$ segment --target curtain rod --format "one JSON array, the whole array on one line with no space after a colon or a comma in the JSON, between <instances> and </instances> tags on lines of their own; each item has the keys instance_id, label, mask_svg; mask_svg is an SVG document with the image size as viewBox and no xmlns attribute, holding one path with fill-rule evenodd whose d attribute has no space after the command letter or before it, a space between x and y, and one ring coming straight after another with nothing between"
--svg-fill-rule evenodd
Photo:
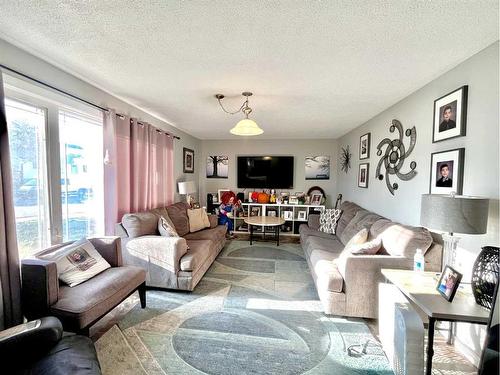
<instances>
[{"instance_id":1,"label":"curtain rod","mask_svg":"<svg viewBox=\"0 0 500 375\"><path fill-rule=\"evenodd\" d=\"M74 99L87 104L93 107L109 113L111 111L107 108L103 107L72 94L40 80L18 71L0 63L0 68L4 69L8 71L35 82ZM171 136L175 139L179 139L181 138L171 133L165 132L167 134ZM118 113L115 115L122 117L126 116Z\"/></svg>"}]
</instances>

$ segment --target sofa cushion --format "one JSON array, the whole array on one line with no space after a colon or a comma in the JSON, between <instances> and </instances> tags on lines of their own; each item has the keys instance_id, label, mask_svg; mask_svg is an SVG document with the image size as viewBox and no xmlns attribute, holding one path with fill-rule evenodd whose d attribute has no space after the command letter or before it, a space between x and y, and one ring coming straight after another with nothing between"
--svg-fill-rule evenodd
<instances>
[{"instance_id":1,"label":"sofa cushion","mask_svg":"<svg viewBox=\"0 0 500 375\"><path fill-rule=\"evenodd\" d=\"M312 250L309 260L316 276L316 284L319 291L342 292L343 288L343 279L337 267L333 261L339 256L336 254L328 251L318 250Z\"/></svg>"},{"instance_id":2,"label":"sofa cushion","mask_svg":"<svg viewBox=\"0 0 500 375\"><path fill-rule=\"evenodd\" d=\"M306 243L306 251L310 254L314 250L320 250L330 252L334 254L340 254L344 248L344 245L335 237L326 239L328 238L315 237L311 236Z\"/></svg>"},{"instance_id":3,"label":"sofa cushion","mask_svg":"<svg viewBox=\"0 0 500 375\"><path fill-rule=\"evenodd\" d=\"M224 238L228 228L224 225L219 225L214 228L209 228L201 230L197 232L187 234L183 237L187 240L213 240L215 241L221 239L219 238Z\"/></svg>"},{"instance_id":4,"label":"sofa cushion","mask_svg":"<svg viewBox=\"0 0 500 375\"><path fill-rule=\"evenodd\" d=\"M299 227L299 233L301 237L301 240L305 240L307 236L314 236L324 238L331 239L335 238L335 235L327 233L322 232L316 229L314 229L308 226L308 224L301 224Z\"/></svg>"},{"instance_id":5,"label":"sofa cushion","mask_svg":"<svg viewBox=\"0 0 500 375\"><path fill-rule=\"evenodd\" d=\"M380 235L382 241L382 245L388 254L395 256L403 256L412 260L417 248L421 250L424 255L431 245L432 243L432 237L429 231L422 227L416 227L403 225L398 223L391 222L386 224Z\"/></svg>"},{"instance_id":6,"label":"sofa cushion","mask_svg":"<svg viewBox=\"0 0 500 375\"><path fill-rule=\"evenodd\" d=\"M364 224L360 224L360 223L364 217L370 214L370 212L363 209L359 209L354 216L339 236L340 241L345 245L347 244L352 237L358 233L361 229L365 228Z\"/></svg>"},{"instance_id":7,"label":"sofa cushion","mask_svg":"<svg viewBox=\"0 0 500 375\"><path fill-rule=\"evenodd\" d=\"M349 246L351 247L349 249L351 254L358 255L373 255L378 253L382 246L382 241L380 237L375 238L370 241L361 244Z\"/></svg>"},{"instance_id":8,"label":"sofa cushion","mask_svg":"<svg viewBox=\"0 0 500 375\"><path fill-rule=\"evenodd\" d=\"M207 214L205 210L201 208L196 209L188 209L187 212L189 223L190 232L196 232L205 228L210 228L210 222Z\"/></svg>"},{"instance_id":9,"label":"sofa cushion","mask_svg":"<svg viewBox=\"0 0 500 375\"><path fill-rule=\"evenodd\" d=\"M189 208L188 204L183 202L179 202L174 204L167 207L168 215L173 223L179 236L183 236L188 233L190 229L189 224L189 220L187 212Z\"/></svg>"},{"instance_id":10,"label":"sofa cushion","mask_svg":"<svg viewBox=\"0 0 500 375\"><path fill-rule=\"evenodd\" d=\"M164 216L160 216L158 220L158 230L161 236L168 237L179 237L178 233L177 233L173 224L170 220L167 220Z\"/></svg>"},{"instance_id":11,"label":"sofa cushion","mask_svg":"<svg viewBox=\"0 0 500 375\"><path fill-rule=\"evenodd\" d=\"M145 235L153 235L157 234L158 216L150 212L140 212L138 213L131 213L123 215L122 220L122 225L130 238L133 238Z\"/></svg>"},{"instance_id":12,"label":"sofa cushion","mask_svg":"<svg viewBox=\"0 0 500 375\"><path fill-rule=\"evenodd\" d=\"M181 258L180 263L180 267L181 271L195 271L200 268L202 264L206 261L215 250L214 241L208 240L204 240L201 239L197 240L188 240L189 251Z\"/></svg>"},{"instance_id":13,"label":"sofa cushion","mask_svg":"<svg viewBox=\"0 0 500 375\"><path fill-rule=\"evenodd\" d=\"M59 300L50 308L50 312L61 318L64 324L65 318L77 321L80 327L84 327L97 319L116 306L126 297L141 284L145 281L146 271L140 267L130 266L124 266L110 268L82 284L72 288L68 286L61 286L59 292Z\"/></svg>"},{"instance_id":14,"label":"sofa cushion","mask_svg":"<svg viewBox=\"0 0 500 375\"><path fill-rule=\"evenodd\" d=\"M342 214L339 219L337 225L336 232L337 236L340 236L346 227L348 223L352 220L355 215L357 211L363 209L356 204L348 201L341 203L340 209L342 210Z\"/></svg>"},{"instance_id":15,"label":"sofa cushion","mask_svg":"<svg viewBox=\"0 0 500 375\"><path fill-rule=\"evenodd\" d=\"M39 258L45 260L55 262L59 279L71 287L74 287L88 280L98 274L111 267L109 263L103 258L90 241L86 239L82 239L66 246L61 247L47 254L40 255Z\"/></svg>"}]
</instances>

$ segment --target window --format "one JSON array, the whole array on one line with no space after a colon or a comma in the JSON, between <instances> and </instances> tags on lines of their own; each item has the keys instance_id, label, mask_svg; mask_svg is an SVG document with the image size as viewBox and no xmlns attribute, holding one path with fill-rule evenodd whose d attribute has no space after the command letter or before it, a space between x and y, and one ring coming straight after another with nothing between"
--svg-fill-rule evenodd
<instances>
[{"instance_id":1,"label":"window","mask_svg":"<svg viewBox=\"0 0 500 375\"><path fill-rule=\"evenodd\" d=\"M104 214L102 144L103 140L102 123L102 113L88 106L4 74L6 98L6 113L8 122L17 234L20 258L24 258L50 245L92 236L104 235Z\"/></svg>"}]
</instances>

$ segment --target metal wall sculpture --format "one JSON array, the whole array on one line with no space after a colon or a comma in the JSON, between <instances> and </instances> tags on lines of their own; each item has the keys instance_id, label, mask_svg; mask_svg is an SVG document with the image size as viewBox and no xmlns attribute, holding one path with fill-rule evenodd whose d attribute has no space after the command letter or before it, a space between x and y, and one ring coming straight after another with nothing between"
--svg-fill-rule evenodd
<instances>
[{"instance_id":1,"label":"metal wall sculpture","mask_svg":"<svg viewBox=\"0 0 500 375\"><path fill-rule=\"evenodd\" d=\"M343 170L346 174L348 171L351 167L351 159L352 155L349 150L349 145L348 145L344 148L342 148L341 157L341 170Z\"/></svg>"},{"instance_id":2,"label":"metal wall sculpture","mask_svg":"<svg viewBox=\"0 0 500 375\"><path fill-rule=\"evenodd\" d=\"M382 156L378 163L376 170L376 175L379 180L383 180L384 176L381 172L382 163L385 169L385 178L387 187L390 193L394 196L394 192L399 187L398 183L392 183L389 179L390 175L396 175L396 177L403 181L407 181L413 178L417 174L416 167L417 165L415 161L410 162L410 171L407 173L402 173L400 172L406 158L410 155L414 148L416 141L416 128L414 127L406 130L405 135L410 138L410 144L408 150L405 149L403 138L403 126L398 120L393 119L389 130L392 134L397 129L399 133L399 138L392 140L388 138L383 139L377 146L377 155ZM384 155L382 149L385 145L386 147Z\"/></svg>"}]
</instances>

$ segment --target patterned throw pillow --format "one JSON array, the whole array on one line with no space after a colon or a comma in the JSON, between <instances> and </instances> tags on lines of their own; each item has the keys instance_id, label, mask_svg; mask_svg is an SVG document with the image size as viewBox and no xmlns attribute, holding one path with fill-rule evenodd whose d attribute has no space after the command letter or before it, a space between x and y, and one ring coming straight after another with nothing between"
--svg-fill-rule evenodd
<instances>
[{"instance_id":1,"label":"patterned throw pillow","mask_svg":"<svg viewBox=\"0 0 500 375\"><path fill-rule=\"evenodd\" d=\"M59 279L71 287L78 285L86 281L94 276L111 267L109 263L100 255L91 242L86 239L82 239L71 244L58 249L51 253L39 256L37 258L55 262Z\"/></svg>"},{"instance_id":2,"label":"patterned throw pillow","mask_svg":"<svg viewBox=\"0 0 500 375\"><path fill-rule=\"evenodd\" d=\"M160 216L159 220L158 221L158 230L161 236L170 237L179 237L179 236L172 222L163 216Z\"/></svg>"},{"instance_id":3,"label":"patterned throw pillow","mask_svg":"<svg viewBox=\"0 0 500 375\"><path fill-rule=\"evenodd\" d=\"M319 230L325 233L335 234L338 221L341 215L342 210L338 209L325 209L320 215L320 225Z\"/></svg>"}]
</instances>

